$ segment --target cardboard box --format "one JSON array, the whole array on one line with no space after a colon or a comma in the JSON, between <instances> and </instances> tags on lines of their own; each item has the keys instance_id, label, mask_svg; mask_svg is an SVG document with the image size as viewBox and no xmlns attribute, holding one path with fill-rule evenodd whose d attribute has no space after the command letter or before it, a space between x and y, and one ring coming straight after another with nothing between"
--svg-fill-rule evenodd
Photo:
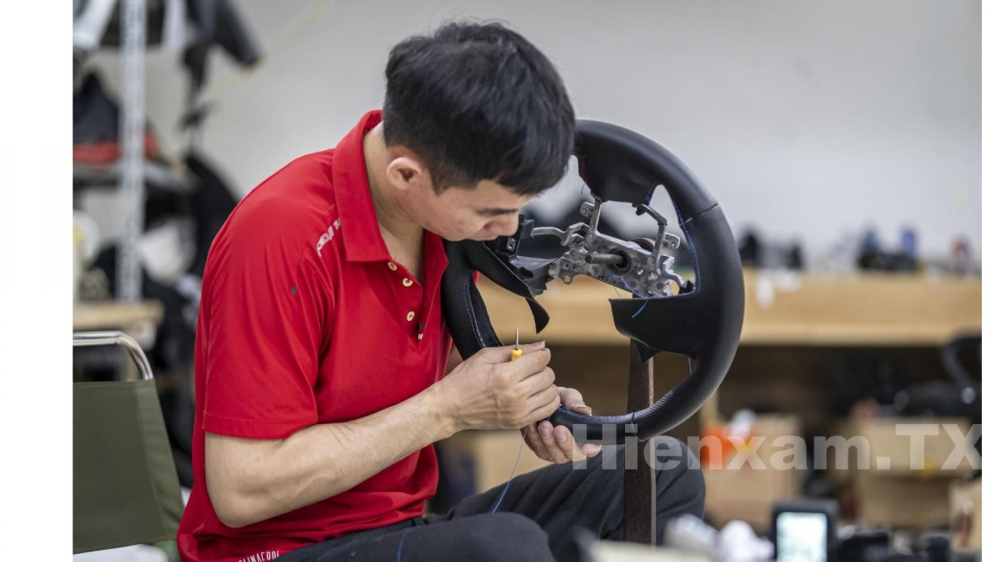
<instances>
[{"instance_id":1,"label":"cardboard box","mask_svg":"<svg viewBox=\"0 0 1000 562\"><path fill-rule=\"evenodd\" d=\"M838 464L833 448L826 449L827 475L837 482L850 483L858 472L870 471L883 476L958 478L968 476L975 469L965 455L956 466L943 466L955 448L953 441L945 429L945 425L952 425L965 436L969 430L968 420L953 418L892 418L870 420L859 423L842 423L835 426L831 440L836 436L851 440L862 439L868 449L849 448L846 466ZM929 429L936 428L937 435L922 435L923 451L911 446L911 437L905 433L915 427L913 424L922 424ZM971 451L972 444L963 443L964 451Z\"/></svg>"},{"instance_id":2,"label":"cardboard box","mask_svg":"<svg viewBox=\"0 0 1000 562\"><path fill-rule=\"evenodd\" d=\"M960 477L970 474L973 469L967 457L963 457L960 463L954 467L943 466L956 447L953 440L945 429L945 425L955 426L964 436L969 430L969 422L963 419L951 418L898 418L872 420L858 425L858 434L869 441L871 458L870 466L880 473L907 476L919 475L923 477L943 476L948 477ZM936 430L936 435L920 435L918 440L923 442L923 452L917 447L911 447L911 440L916 438L907 435L908 427L916 428L923 425L930 431ZM969 449L972 444L964 444L962 448Z\"/></svg>"},{"instance_id":3,"label":"cardboard box","mask_svg":"<svg viewBox=\"0 0 1000 562\"><path fill-rule=\"evenodd\" d=\"M952 482L950 492L950 523L952 539L952 551L958 553L974 553L982 550L982 479L978 478L970 482Z\"/></svg>"},{"instance_id":4,"label":"cardboard box","mask_svg":"<svg viewBox=\"0 0 1000 562\"><path fill-rule=\"evenodd\" d=\"M874 475L867 473L860 473L855 484L858 504L858 520L869 525L921 529L940 526L947 526L949 517L948 497L951 480L947 478L928 478Z\"/></svg>"},{"instance_id":5,"label":"cardboard box","mask_svg":"<svg viewBox=\"0 0 1000 562\"><path fill-rule=\"evenodd\" d=\"M837 466L832 448L827 451L827 474L834 480L847 485L856 501L858 521L869 525L911 528L924 528L949 525L949 491L954 481L970 474L974 468L964 455L956 466L943 466L956 447L944 425L950 425L965 435L969 430L968 420L953 418L893 418L867 420L861 423L843 424L837 433L849 440L859 436L868 449L851 447L847 466ZM915 429L921 432L922 449L914 446L908 433ZM961 443L964 452L971 450L971 443Z\"/></svg>"},{"instance_id":6,"label":"cardboard box","mask_svg":"<svg viewBox=\"0 0 1000 562\"><path fill-rule=\"evenodd\" d=\"M757 451L758 455L764 461L765 469L755 469L745 463L738 469L702 467L706 482L706 512L714 524L721 526L732 520L744 520L758 532L766 532L771 526L772 507L775 502L797 497L800 493L801 473L796 470L776 468L769 462L775 452L785 450L788 446L776 447L773 442L776 437L801 435L800 421L792 416L776 416L768 415L757 418L752 434L765 437L765 441Z\"/></svg>"}]
</instances>

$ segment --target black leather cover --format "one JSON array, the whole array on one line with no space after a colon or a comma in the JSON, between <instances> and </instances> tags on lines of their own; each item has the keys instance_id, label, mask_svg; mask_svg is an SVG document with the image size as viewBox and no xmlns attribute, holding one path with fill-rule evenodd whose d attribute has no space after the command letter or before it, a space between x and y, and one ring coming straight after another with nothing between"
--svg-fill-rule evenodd
<instances>
[{"instance_id":1,"label":"black leather cover","mask_svg":"<svg viewBox=\"0 0 1000 562\"><path fill-rule=\"evenodd\" d=\"M716 204L715 199L700 184L692 173L678 159L665 149L651 140L630 130L611 124L588 120L578 120L577 125L577 141L576 152L580 174L593 194L604 201L615 201L636 204L649 203L655 188L660 185L665 186L683 221L699 215Z\"/></svg>"},{"instance_id":2,"label":"black leather cover","mask_svg":"<svg viewBox=\"0 0 1000 562\"><path fill-rule=\"evenodd\" d=\"M525 298L531 309L535 322L536 332L541 332L548 323L549 315L535 299L526 283L522 280L508 262L489 249L484 242L467 240L458 242L445 242L445 249L449 264L442 279L442 291L443 313L450 332L463 359L467 359L484 347L497 347L502 345L493 328L485 305L474 281L474 274L477 270L499 285Z\"/></svg>"}]
</instances>

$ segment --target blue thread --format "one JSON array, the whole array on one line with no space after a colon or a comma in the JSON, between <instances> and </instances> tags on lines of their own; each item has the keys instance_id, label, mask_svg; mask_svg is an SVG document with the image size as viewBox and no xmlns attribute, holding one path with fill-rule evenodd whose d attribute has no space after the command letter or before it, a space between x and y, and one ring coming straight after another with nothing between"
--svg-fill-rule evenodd
<instances>
[{"instance_id":1,"label":"blue thread","mask_svg":"<svg viewBox=\"0 0 1000 562\"><path fill-rule=\"evenodd\" d=\"M396 562L400 562L403 550L403 546L406 536L414 528L412 527L405 529L402 535L399 543L397 551Z\"/></svg>"},{"instance_id":2,"label":"blue thread","mask_svg":"<svg viewBox=\"0 0 1000 562\"><path fill-rule=\"evenodd\" d=\"M524 435L522 432L522 438L511 474L511 475L491 513L491 514L495 514L507 492L515 475L517 466L524 446ZM397 550L396 562L401 562L401 560L405 538L408 533L413 530L413 526L403 531Z\"/></svg>"},{"instance_id":3,"label":"blue thread","mask_svg":"<svg viewBox=\"0 0 1000 562\"><path fill-rule=\"evenodd\" d=\"M501 503L514 477L521 453L523 449L524 443L524 436L522 432L522 438L514 465L512 469L511 475L509 479L491 513L495 514Z\"/></svg>"},{"instance_id":4,"label":"blue thread","mask_svg":"<svg viewBox=\"0 0 1000 562\"><path fill-rule=\"evenodd\" d=\"M630 317L633 318L633 319L637 317L644 309L648 303L648 299L646 299L643 303L639 310L638 310Z\"/></svg>"},{"instance_id":5,"label":"blue thread","mask_svg":"<svg viewBox=\"0 0 1000 562\"><path fill-rule=\"evenodd\" d=\"M642 305L631 317L633 319L637 317L645 308L649 301L647 297L644 301ZM634 295L635 293L623 277L620 281L625 285L626 289Z\"/></svg>"},{"instance_id":6,"label":"blue thread","mask_svg":"<svg viewBox=\"0 0 1000 562\"><path fill-rule=\"evenodd\" d=\"M679 208L676 203L673 203L675 212L680 220L680 226L687 242L694 262L695 270L695 281L699 279L701 274L700 269L700 265L697 250L695 246L695 242L691 237L687 227L688 223L712 210L719 205L716 203L690 219L684 220ZM673 298L694 298L700 291L700 282L695 284L694 291L678 295Z\"/></svg>"}]
</instances>

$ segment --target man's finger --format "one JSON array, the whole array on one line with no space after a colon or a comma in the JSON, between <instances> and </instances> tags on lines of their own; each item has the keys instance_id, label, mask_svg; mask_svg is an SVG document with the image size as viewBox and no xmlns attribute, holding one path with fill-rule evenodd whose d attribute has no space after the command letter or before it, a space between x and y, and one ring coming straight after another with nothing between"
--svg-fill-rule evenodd
<instances>
[{"instance_id":1,"label":"man's finger","mask_svg":"<svg viewBox=\"0 0 1000 562\"><path fill-rule=\"evenodd\" d=\"M514 374L517 381L523 380L530 376L543 370L548 364L551 358L551 352L546 347L529 352L527 351L519 358L510 362L509 366Z\"/></svg>"},{"instance_id":2,"label":"man's finger","mask_svg":"<svg viewBox=\"0 0 1000 562\"><path fill-rule=\"evenodd\" d=\"M565 455L556 441L556 437L554 429L551 423L547 421L543 421L538 424L539 433L553 462L560 463L564 463L569 460Z\"/></svg>"},{"instance_id":3,"label":"man's finger","mask_svg":"<svg viewBox=\"0 0 1000 562\"><path fill-rule=\"evenodd\" d=\"M543 460L549 460L546 449L539 434L535 423L531 423L526 426L524 433L524 438L528 445L536 455Z\"/></svg>"},{"instance_id":4,"label":"man's finger","mask_svg":"<svg viewBox=\"0 0 1000 562\"><path fill-rule=\"evenodd\" d=\"M566 459L574 461L580 460L584 457L568 428L564 426L557 426L553 429L557 444Z\"/></svg>"},{"instance_id":5,"label":"man's finger","mask_svg":"<svg viewBox=\"0 0 1000 562\"><path fill-rule=\"evenodd\" d=\"M560 398L562 405L571 410L580 413L588 415L592 415L592 409L585 404L581 394L578 390L570 388L560 388Z\"/></svg>"},{"instance_id":6,"label":"man's finger","mask_svg":"<svg viewBox=\"0 0 1000 562\"><path fill-rule=\"evenodd\" d=\"M569 406L574 403L583 403L583 399L582 395L578 390L571 388L560 388L560 396L564 405Z\"/></svg>"},{"instance_id":7,"label":"man's finger","mask_svg":"<svg viewBox=\"0 0 1000 562\"><path fill-rule=\"evenodd\" d=\"M499 347L485 347L475 354L480 357L486 362L495 364L509 362L511 359L511 354L514 346L503 346Z\"/></svg>"},{"instance_id":8,"label":"man's finger","mask_svg":"<svg viewBox=\"0 0 1000 562\"><path fill-rule=\"evenodd\" d=\"M538 409L543 408L553 403L558 404L558 396L553 387L551 386L529 397L526 402L527 407L533 412ZM543 418L548 416L550 414L546 414Z\"/></svg>"},{"instance_id":9,"label":"man's finger","mask_svg":"<svg viewBox=\"0 0 1000 562\"><path fill-rule=\"evenodd\" d=\"M545 420L557 410L559 405L559 399L557 393L553 400L543 405L532 410L527 417L528 420L537 421Z\"/></svg>"},{"instance_id":10,"label":"man's finger","mask_svg":"<svg viewBox=\"0 0 1000 562\"><path fill-rule=\"evenodd\" d=\"M540 371L529 376L518 383L520 386L519 390L523 391L527 396L531 396L546 390L551 389L559 395L554 385L555 375L551 368L545 367Z\"/></svg>"},{"instance_id":11,"label":"man's finger","mask_svg":"<svg viewBox=\"0 0 1000 562\"><path fill-rule=\"evenodd\" d=\"M485 347L476 353L489 363L505 363L511 361L513 346L501 346L497 347ZM521 349L524 355L545 349L545 341L522 345Z\"/></svg>"}]
</instances>

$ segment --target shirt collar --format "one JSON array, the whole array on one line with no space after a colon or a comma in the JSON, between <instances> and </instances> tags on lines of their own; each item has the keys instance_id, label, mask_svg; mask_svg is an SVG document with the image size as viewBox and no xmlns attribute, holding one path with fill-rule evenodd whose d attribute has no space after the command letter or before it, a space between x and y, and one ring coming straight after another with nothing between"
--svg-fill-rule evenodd
<instances>
[{"instance_id":1,"label":"shirt collar","mask_svg":"<svg viewBox=\"0 0 1000 562\"><path fill-rule=\"evenodd\" d=\"M379 228L370 189L364 156L363 141L365 134L382 121L382 111L378 109L367 112L359 122L339 143L334 152L332 170L333 191L341 224L340 229L345 245L347 262L387 262L392 260ZM429 285L436 285L448 263L441 236L425 230L424 241L424 279L430 281Z\"/></svg>"},{"instance_id":2,"label":"shirt collar","mask_svg":"<svg viewBox=\"0 0 1000 562\"><path fill-rule=\"evenodd\" d=\"M372 110L365 114L354 128L343 138L334 151L332 170L332 179L334 196L338 210L348 261L390 261L391 259L379 229L371 194L364 155L363 142L365 134L381 122L382 110Z\"/></svg>"}]
</instances>

